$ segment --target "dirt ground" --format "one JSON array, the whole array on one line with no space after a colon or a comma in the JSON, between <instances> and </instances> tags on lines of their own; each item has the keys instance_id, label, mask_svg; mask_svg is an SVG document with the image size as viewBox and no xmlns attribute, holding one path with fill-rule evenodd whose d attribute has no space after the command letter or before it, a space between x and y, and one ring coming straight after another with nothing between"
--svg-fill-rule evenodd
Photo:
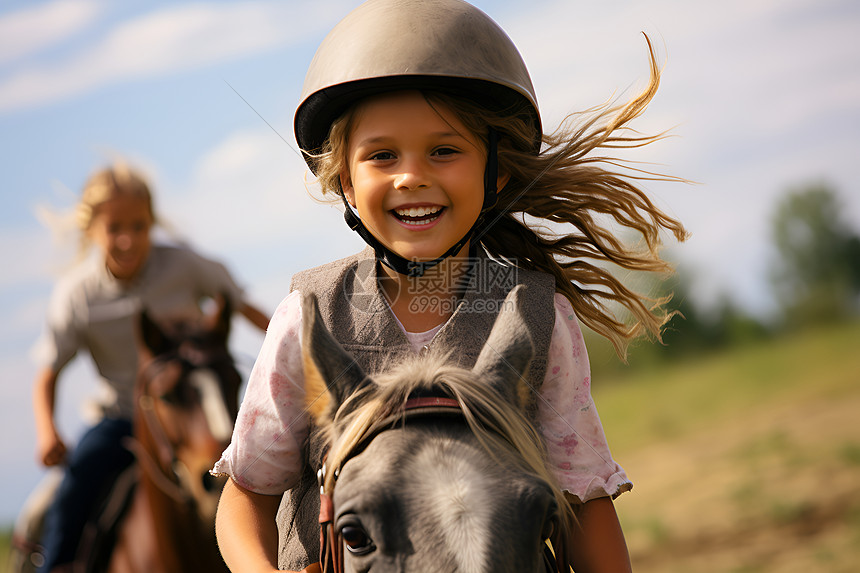
<instances>
[{"instance_id":1,"label":"dirt ground","mask_svg":"<svg viewBox=\"0 0 860 573\"><path fill-rule=\"evenodd\" d=\"M727 573L860 572L860 371L855 391L812 396L789 403L768 404L766 408L738 417L719 429L640 450L624 456L624 464L634 479L636 489L616 501L636 573Z\"/></svg>"}]
</instances>

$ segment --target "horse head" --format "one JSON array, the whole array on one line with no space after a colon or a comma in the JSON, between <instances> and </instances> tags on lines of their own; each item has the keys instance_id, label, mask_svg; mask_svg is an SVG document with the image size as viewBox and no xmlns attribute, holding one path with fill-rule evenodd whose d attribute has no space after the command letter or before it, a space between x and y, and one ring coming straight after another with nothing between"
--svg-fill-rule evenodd
<instances>
[{"instance_id":1,"label":"horse head","mask_svg":"<svg viewBox=\"0 0 860 573\"><path fill-rule=\"evenodd\" d=\"M227 347L231 310L229 302L223 298L218 300L217 311L196 321L178 321L162 324L154 322L145 312L141 314L139 324L139 374L135 392L136 398L135 427L136 453L141 469L141 480L162 498L171 500L175 505L193 510L202 523L212 524L222 484L209 474L209 470L229 443L238 406L238 396L241 380Z\"/></svg>"},{"instance_id":2,"label":"horse head","mask_svg":"<svg viewBox=\"0 0 860 573\"><path fill-rule=\"evenodd\" d=\"M554 547L561 549L573 516L545 463L541 438L524 413L530 389L524 377L534 350L519 307L524 291L519 287L510 294L473 369L453 367L443 354L419 357L371 379L324 327L314 296L303 299L303 346L308 408L330 444L325 466L321 469L323 540L321 561L326 569L354 571L490 572L504 570L532 572L568 569L549 560L545 540L552 538Z\"/></svg>"}]
</instances>

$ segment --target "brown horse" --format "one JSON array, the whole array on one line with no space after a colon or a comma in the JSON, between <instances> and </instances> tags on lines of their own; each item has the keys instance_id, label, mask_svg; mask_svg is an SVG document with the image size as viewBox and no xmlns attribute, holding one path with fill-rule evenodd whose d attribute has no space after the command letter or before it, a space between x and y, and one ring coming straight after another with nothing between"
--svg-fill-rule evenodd
<instances>
[{"instance_id":1,"label":"brown horse","mask_svg":"<svg viewBox=\"0 0 860 573\"><path fill-rule=\"evenodd\" d=\"M229 442L238 406L238 393L241 380L227 348L230 316L229 304L224 303L216 314L198 324L178 323L166 328L159 327L144 314L140 319L139 373L136 391L137 403L134 422L134 438L128 444L137 457L138 481L129 505L116 533L116 540L107 569L111 572L132 572L227 571L214 540L214 516L223 481L212 477L208 472Z\"/></svg>"},{"instance_id":2,"label":"brown horse","mask_svg":"<svg viewBox=\"0 0 860 573\"><path fill-rule=\"evenodd\" d=\"M201 571L227 571L214 540L214 515L223 482L207 473L229 442L238 406L238 393L241 381L227 348L231 310L227 302L222 302L214 313L196 322L185 321L159 326L144 313L139 320L138 350L140 367L135 392L134 436L126 444L135 454L138 463L119 478L99 515L87 524L72 571L110 571L115 573ZM22 573L34 571L43 561L38 542L45 510L53 498L62 472L50 472L31 496L16 525L11 570Z\"/></svg>"}]
</instances>

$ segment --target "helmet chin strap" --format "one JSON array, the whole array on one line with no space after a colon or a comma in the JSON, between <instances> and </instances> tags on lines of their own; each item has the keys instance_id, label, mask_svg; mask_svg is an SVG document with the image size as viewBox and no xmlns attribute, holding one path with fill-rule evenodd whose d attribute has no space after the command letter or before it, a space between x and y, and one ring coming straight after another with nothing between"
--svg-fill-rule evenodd
<instances>
[{"instance_id":1,"label":"helmet chin strap","mask_svg":"<svg viewBox=\"0 0 860 573\"><path fill-rule=\"evenodd\" d=\"M495 129L489 127L488 140L488 150L487 163L484 175L484 198L481 213L473 225L460 240L439 257L430 261L420 261L407 259L399 255L384 245L369 231L358 216L354 208L348 202L341 191L341 197L345 206L344 218L348 226L354 231L370 246L374 249L376 258L387 267L400 274L410 277L422 277L427 270L439 264L447 258L458 254L483 222L483 214L495 205L497 200L498 158L498 135Z\"/></svg>"}]
</instances>

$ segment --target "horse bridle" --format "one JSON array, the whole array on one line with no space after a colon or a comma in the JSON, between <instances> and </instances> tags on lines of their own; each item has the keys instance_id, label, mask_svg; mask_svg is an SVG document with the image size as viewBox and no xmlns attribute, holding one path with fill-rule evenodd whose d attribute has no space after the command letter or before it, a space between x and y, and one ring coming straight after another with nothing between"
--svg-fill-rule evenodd
<instances>
[{"instance_id":1,"label":"horse bridle","mask_svg":"<svg viewBox=\"0 0 860 573\"><path fill-rule=\"evenodd\" d=\"M181 504L193 505L195 501L186 483L188 479L177 469L181 463L162 423L156 414L154 406L155 399L148 393L144 391L137 398L146 428L155 442L158 461L154 459L142 444L135 437L128 437L125 441L126 446L133 452L142 469L152 481L162 492ZM183 351L181 347L175 351L155 356L140 369L140 376L146 376L157 367L163 368L165 364L178 361L184 372L210 366L230 358L228 352L218 352L213 359L202 360L198 351ZM162 468L169 468L169 474L163 473Z\"/></svg>"},{"instance_id":2,"label":"horse bridle","mask_svg":"<svg viewBox=\"0 0 860 573\"><path fill-rule=\"evenodd\" d=\"M326 491L327 466L325 460L317 473L318 482L320 487L320 563L323 573L343 573L343 543L334 524L334 511L333 500L334 486L342 468L346 463L361 453L379 433L406 423L410 419L427 415L462 416L461 404L455 399L448 397L423 396L409 398L399 412L382 420L371 427L366 436L347 453L334 470L331 491Z\"/></svg>"},{"instance_id":3,"label":"horse bridle","mask_svg":"<svg viewBox=\"0 0 860 573\"><path fill-rule=\"evenodd\" d=\"M402 409L397 413L373 425L364 438L346 454L334 470L331 488L326 492L327 467L325 457L321 467L317 472L317 477L320 488L320 510L319 514L320 532L320 563L323 573L343 573L344 569L343 556L343 544L334 522L334 510L333 499L334 489L341 470L347 462L361 453L380 433L403 425L411 419L430 416L449 416L464 417L460 402L454 398L441 396L419 396L407 399ZM544 560L547 573L568 572L564 565L567 561L566 539L553 539L553 546L560 548L555 555L545 544L544 549Z\"/></svg>"}]
</instances>

